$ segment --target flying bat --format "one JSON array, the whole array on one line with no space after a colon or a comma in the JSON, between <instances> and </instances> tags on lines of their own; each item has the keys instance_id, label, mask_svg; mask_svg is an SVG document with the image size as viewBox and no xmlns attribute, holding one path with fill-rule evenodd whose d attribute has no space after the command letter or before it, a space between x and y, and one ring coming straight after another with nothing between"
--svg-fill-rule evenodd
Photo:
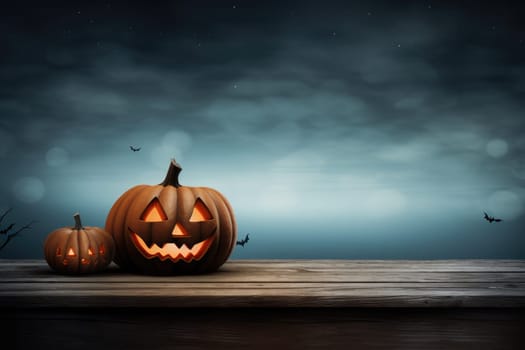
<instances>
[{"instance_id":1,"label":"flying bat","mask_svg":"<svg viewBox=\"0 0 525 350\"><path fill-rule=\"evenodd\" d=\"M132 151L135 152L140 151L141 148L140 147L138 148L134 148L133 146L129 146Z\"/></svg>"},{"instance_id":2,"label":"flying bat","mask_svg":"<svg viewBox=\"0 0 525 350\"><path fill-rule=\"evenodd\" d=\"M241 240L236 242L237 245L241 245L243 248L244 246L249 240L249 233L248 235L247 233L245 238Z\"/></svg>"},{"instance_id":3,"label":"flying bat","mask_svg":"<svg viewBox=\"0 0 525 350\"><path fill-rule=\"evenodd\" d=\"M503 219L498 219L488 215L485 211L484 214L484 219L488 221L489 223L496 222L501 222L502 220Z\"/></svg>"}]
</instances>

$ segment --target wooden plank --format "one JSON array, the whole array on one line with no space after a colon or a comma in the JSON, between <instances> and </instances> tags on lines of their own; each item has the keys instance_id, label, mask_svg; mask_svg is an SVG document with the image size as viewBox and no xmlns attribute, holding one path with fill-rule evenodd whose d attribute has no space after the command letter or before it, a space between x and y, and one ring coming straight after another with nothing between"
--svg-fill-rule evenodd
<instances>
[{"instance_id":1,"label":"wooden plank","mask_svg":"<svg viewBox=\"0 0 525 350\"><path fill-rule=\"evenodd\" d=\"M273 260L230 260L224 265L222 269L230 265L234 265L237 267L253 267L269 269L319 269L326 270L343 268L344 269L352 268L369 270L372 269L396 269L422 271L471 271L490 272L511 271L522 272L525 268L525 260L500 260L482 259L474 260L470 259L460 260L346 260L300 259L288 260L277 259ZM34 266L47 266L43 260L39 259L25 259L21 260L5 259L0 259L0 270L4 269L8 270ZM112 264L113 267L117 266Z\"/></svg>"},{"instance_id":2,"label":"wooden plank","mask_svg":"<svg viewBox=\"0 0 525 350\"><path fill-rule=\"evenodd\" d=\"M2 260L0 264L0 321L16 348L55 348L63 345L77 349L91 349L102 345L113 348L142 349L151 347L172 348L223 348L234 349L257 348L345 349L351 347L366 349L519 349L525 342L525 261L515 260L384 261L320 260L254 260L228 261L218 273L195 276L144 276L122 272L114 265L105 273L83 276L65 276L54 274L42 260Z\"/></svg>"},{"instance_id":3,"label":"wooden plank","mask_svg":"<svg viewBox=\"0 0 525 350\"><path fill-rule=\"evenodd\" d=\"M114 266L104 273L84 276L65 276L56 274L42 261L11 261L0 261L0 307L212 307L450 307L525 307L525 262L521 261L370 261L318 261L314 260L268 261L229 261L217 273L194 276L147 276L125 273Z\"/></svg>"},{"instance_id":4,"label":"wooden plank","mask_svg":"<svg viewBox=\"0 0 525 350\"><path fill-rule=\"evenodd\" d=\"M525 343L525 333L522 328L525 323L525 309L442 309L438 308L416 309L379 309L301 308L257 309L247 308L225 309L212 308L178 309L76 309L44 309L5 310L0 316L7 339L14 344L14 349L43 349L70 348L75 350L108 348L129 350L154 348L169 349L373 349L433 350L442 349L454 350L461 349L470 350L521 349Z\"/></svg>"},{"instance_id":5,"label":"wooden plank","mask_svg":"<svg viewBox=\"0 0 525 350\"><path fill-rule=\"evenodd\" d=\"M239 261L228 262L217 273L195 276L145 276L121 272L114 264L109 270L99 274L84 276L64 276L56 274L46 265L40 261L39 263L25 264L12 263L8 265L0 264L0 283L13 282L63 282L108 283L140 281L146 283L151 283L171 281L184 282L200 282L204 283L219 282L229 283L240 282L317 282L321 283L336 282L480 282L525 283L525 263L512 265L512 267L496 265L493 261L485 271L474 265L464 263L431 269L426 262L412 262L411 268L394 263L372 268L361 262L344 262L338 265L332 265L314 261L306 261L302 264L296 261L288 263L284 262L269 262L261 264L252 262L247 263Z\"/></svg>"},{"instance_id":6,"label":"wooden plank","mask_svg":"<svg viewBox=\"0 0 525 350\"><path fill-rule=\"evenodd\" d=\"M309 282L322 283L334 283L338 282L357 283L403 282L426 283L450 282L473 283L485 282L492 283L525 283L525 275L517 273L448 273L444 272L428 273L420 272L416 273L390 272L376 272L372 273L359 271L333 273L329 274L300 272L284 274L273 274L261 271L257 272L192 276L168 276L160 277L123 274L109 274L89 276L73 276L39 275L39 279L35 280L34 275L5 276L0 279L0 283L26 282L31 283L69 283L73 282L92 283L128 283L139 282L148 283L183 282L206 283L239 283L243 282L264 283L292 282L301 283Z\"/></svg>"},{"instance_id":7,"label":"wooden plank","mask_svg":"<svg viewBox=\"0 0 525 350\"><path fill-rule=\"evenodd\" d=\"M417 307L457 307L488 308L493 307L506 308L525 307L523 292L488 293L483 291L457 290L452 289L447 291L439 290L386 289L379 292L375 289L362 290L358 292L350 290L336 290L332 288L311 288L304 290L277 289L270 292L259 289L248 289L232 292L228 290L208 291L194 290L183 293L173 292L168 295L156 292L151 289L142 289L133 293L110 290L109 293L92 291L82 292L72 292L68 290L61 292L52 291L33 293L19 293L15 295L2 294L0 307L38 308L63 307L102 307L155 308L159 307L170 308L179 308L210 307L214 308L251 307L386 307L396 308Z\"/></svg>"},{"instance_id":8,"label":"wooden plank","mask_svg":"<svg viewBox=\"0 0 525 350\"><path fill-rule=\"evenodd\" d=\"M418 292L400 289L378 293L371 289L366 293L354 293L348 292L336 294L328 287L323 293L309 291L300 293L288 291L275 293L266 293L262 296L260 290L246 290L240 293L227 293L220 290L221 296L214 296L210 293L189 293L184 295L176 294L167 296L154 293L149 290L144 293L152 293L146 296L139 291L135 294L114 292L110 297L104 293L38 293L29 295L25 294L14 296L2 296L2 307L9 307L15 305L20 308L80 307L89 308L96 307L113 308L117 307L136 308L189 308L202 307L223 308L256 307L266 308L273 307L325 307L336 308L361 307L376 308L437 307L446 308L455 307L484 308L491 307L510 308L525 307L523 296L509 293L495 295L484 293L475 293L463 291L439 292L434 291Z\"/></svg>"}]
</instances>

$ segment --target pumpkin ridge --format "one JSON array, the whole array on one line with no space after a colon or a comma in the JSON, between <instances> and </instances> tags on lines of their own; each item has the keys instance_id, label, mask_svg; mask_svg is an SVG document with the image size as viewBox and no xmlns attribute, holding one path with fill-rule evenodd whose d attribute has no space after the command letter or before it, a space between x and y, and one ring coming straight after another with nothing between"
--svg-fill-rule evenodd
<instances>
[{"instance_id":1,"label":"pumpkin ridge","mask_svg":"<svg viewBox=\"0 0 525 350\"><path fill-rule=\"evenodd\" d=\"M210 189L208 193L212 196L217 206L221 206L222 210L228 215L221 215L222 220L220 224L225 226L219 226L221 231L231 232L233 234L224 236L229 239L228 243L226 248L222 250L222 254L219 255L217 259L221 265L225 262L232 251L236 240L236 231L233 222L233 215L230 211L225 198L217 191Z\"/></svg>"},{"instance_id":2,"label":"pumpkin ridge","mask_svg":"<svg viewBox=\"0 0 525 350\"><path fill-rule=\"evenodd\" d=\"M78 263L79 270L82 272L87 272L89 269L89 267L82 263L82 260L85 253L85 251L87 251L86 247L89 243L89 238L87 237L87 233L83 228L79 230L78 231L77 239L78 245L78 250L76 251L76 255ZM88 244L86 246L86 240Z\"/></svg>"},{"instance_id":3,"label":"pumpkin ridge","mask_svg":"<svg viewBox=\"0 0 525 350\"><path fill-rule=\"evenodd\" d=\"M122 229L118 231L120 238L123 243L121 247L123 254L127 255L127 251L129 248L129 244L131 243L126 235L128 234L128 221L135 219L136 212L142 212L142 209L137 209L138 205L142 205L141 201L136 199L144 195L149 196L151 194L155 194L151 197L159 197L159 193L161 192L164 187L158 185L152 186L147 186L147 185L143 187L127 201L128 205L123 215L123 219L120 223ZM147 240L151 242L152 232L152 225L150 224L147 232L141 232L141 235L145 235L150 238ZM133 259L129 259L130 263L129 265L133 266L133 269L136 269L136 265ZM134 230L136 228L131 228ZM152 200L149 200L148 203Z\"/></svg>"},{"instance_id":4,"label":"pumpkin ridge","mask_svg":"<svg viewBox=\"0 0 525 350\"><path fill-rule=\"evenodd\" d=\"M125 225L122 225L122 221L123 219L125 223L127 213L125 209L129 203L136 199L137 196L141 193L142 189L147 188L147 185L139 185L134 187L127 192L128 196L123 195L119 198L123 200L117 208L111 209L110 213L114 214L108 216L114 218L112 225L112 229L110 232L114 239L116 244L116 254L114 260L119 266L129 265L130 260L125 253L122 248L119 249L118 247L125 247L126 243L126 239L122 232L123 228L125 230Z\"/></svg>"},{"instance_id":5,"label":"pumpkin ridge","mask_svg":"<svg viewBox=\"0 0 525 350\"><path fill-rule=\"evenodd\" d=\"M94 235L89 235L86 231L86 236L88 239L86 250L91 249L93 253L93 255L89 257L89 265L91 269L95 267L98 262L98 237L102 235L100 231L96 230Z\"/></svg>"},{"instance_id":6,"label":"pumpkin ridge","mask_svg":"<svg viewBox=\"0 0 525 350\"><path fill-rule=\"evenodd\" d=\"M113 219L115 215L108 215L106 219L105 226L104 226L106 231L110 233L110 234L116 242L117 238L115 234L114 235L115 229L115 225L117 221L116 219ZM117 213L122 204L125 200L125 198L122 194L113 205L110 210L110 213ZM117 264L119 260L120 260L118 252L116 250L114 259Z\"/></svg>"},{"instance_id":7,"label":"pumpkin ridge","mask_svg":"<svg viewBox=\"0 0 525 350\"><path fill-rule=\"evenodd\" d=\"M100 263L101 263L102 258L99 253L99 238L102 238L103 233L97 230L95 235L91 235L89 243L89 245L86 249L91 249L93 254L90 259L90 266L95 266Z\"/></svg>"},{"instance_id":8,"label":"pumpkin ridge","mask_svg":"<svg viewBox=\"0 0 525 350\"><path fill-rule=\"evenodd\" d=\"M157 197L159 200L164 210L168 217L167 220L160 223L156 223L155 225L151 225L151 236L152 240L157 242L165 236L164 232L168 230L172 230L175 226L178 221L178 213L176 209L177 205L172 203L178 203L179 194L178 193L179 189L171 186L162 187ZM175 215L171 214L175 211Z\"/></svg>"},{"instance_id":9,"label":"pumpkin ridge","mask_svg":"<svg viewBox=\"0 0 525 350\"><path fill-rule=\"evenodd\" d=\"M70 249L73 245L78 252L78 241L77 237L73 233L77 230L71 229L69 230L71 231L65 231L66 235L67 234L68 238L66 242L65 248L63 252L64 259L68 259L68 262L67 269L70 269L73 262L68 258L67 258L69 250L68 247L70 247ZM75 250L75 259L77 255L77 254Z\"/></svg>"},{"instance_id":10,"label":"pumpkin ridge","mask_svg":"<svg viewBox=\"0 0 525 350\"><path fill-rule=\"evenodd\" d=\"M114 227L116 222L118 222L118 215L121 211L120 209L121 209L124 204L130 200L130 196L132 196L138 191L142 188L146 186L147 185L139 185L132 188L127 192L127 196L122 195L112 207L110 211L116 213L117 217L113 216L108 216L107 220L106 221L111 223L112 224L111 231L108 232L111 232L118 231L116 227Z\"/></svg>"},{"instance_id":11,"label":"pumpkin ridge","mask_svg":"<svg viewBox=\"0 0 525 350\"><path fill-rule=\"evenodd\" d=\"M221 214L214 198L210 196L208 192L208 188L204 187L193 187L191 188L194 198L200 198L207 207L212 213L212 215L215 220L215 225L216 236L217 236L213 245L208 252L209 253L208 257L214 257L203 260L202 266L199 269L205 270L212 267L209 265L216 265L216 256L220 253L223 242L225 237L222 230L220 225L221 221ZM202 222L200 225L202 226Z\"/></svg>"}]
</instances>

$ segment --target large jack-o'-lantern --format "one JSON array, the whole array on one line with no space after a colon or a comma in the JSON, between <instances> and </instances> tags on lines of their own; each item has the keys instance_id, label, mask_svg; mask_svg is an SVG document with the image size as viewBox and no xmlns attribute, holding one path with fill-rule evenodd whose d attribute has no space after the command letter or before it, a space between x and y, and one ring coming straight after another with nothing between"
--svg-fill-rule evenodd
<instances>
[{"instance_id":1,"label":"large jack-o'-lantern","mask_svg":"<svg viewBox=\"0 0 525 350\"><path fill-rule=\"evenodd\" d=\"M231 206L222 194L212 188L180 186L178 176L182 169L176 161L172 159L165 180L158 185L140 185L130 188L113 205L107 217L105 229L112 234L116 245L116 253L114 261L123 269L149 274L172 274L201 273L215 271L227 260L236 243L236 224Z\"/></svg>"},{"instance_id":2,"label":"large jack-o'-lantern","mask_svg":"<svg viewBox=\"0 0 525 350\"><path fill-rule=\"evenodd\" d=\"M47 237L44 244L44 252L45 258L49 266L57 272L65 274L80 274L97 272L106 269L111 262L114 256L115 250L113 239L109 233L98 227L82 227L80 216L77 212L74 216L75 222L75 227L66 227L60 228L50 233Z\"/></svg>"}]
</instances>

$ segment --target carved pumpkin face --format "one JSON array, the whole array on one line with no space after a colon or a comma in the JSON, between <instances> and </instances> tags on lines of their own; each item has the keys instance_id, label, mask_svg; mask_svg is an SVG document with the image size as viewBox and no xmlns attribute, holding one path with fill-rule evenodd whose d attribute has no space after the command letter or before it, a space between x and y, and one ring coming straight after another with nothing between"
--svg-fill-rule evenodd
<instances>
[{"instance_id":1,"label":"carved pumpkin face","mask_svg":"<svg viewBox=\"0 0 525 350\"><path fill-rule=\"evenodd\" d=\"M227 260L236 242L236 225L230 203L218 192L210 188L181 186L178 182L178 175L182 168L174 160L163 183L155 186L141 185L133 187L122 195L112 207L106 221L106 230L113 235L116 245L115 262L122 268L150 274L169 274L196 273L214 271Z\"/></svg>"},{"instance_id":2,"label":"carved pumpkin face","mask_svg":"<svg viewBox=\"0 0 525 350\"><path fill-rule=\"evenodd\" d=\"M168 259L173 262L181 260L188 263L194 260L198 261L206 254L216 237L216 222L200 197L196 197L195 204L187 208L182 202L177 209L169 207L174 202L173 198L168 199L162 198L165 205L163 206L158 197L154 197L145 208L138 221L127 227L134 246L146 259L157 258L163 261ZM180 194L187 198L192 198L193 194L184 189ZM170 220L163 207L170 208Z\"/></svg>"},{"instance_id":3,"label":"carved pumpkin face","mask_svg":"<svg viewBox=\"0 0 525 350\"><path fill-rule=\"evenodd\" d=\"M82 227L79 214L74 215L76 225L72 228L68 227L58 229L49 234L44 244L44 251L46 260L49 266L59 273L70 274L75 274L90 273L104 270L111 262L114 256L115 250L113 239L110 234L97 227Z\"/></svg>"}]
</instances>

